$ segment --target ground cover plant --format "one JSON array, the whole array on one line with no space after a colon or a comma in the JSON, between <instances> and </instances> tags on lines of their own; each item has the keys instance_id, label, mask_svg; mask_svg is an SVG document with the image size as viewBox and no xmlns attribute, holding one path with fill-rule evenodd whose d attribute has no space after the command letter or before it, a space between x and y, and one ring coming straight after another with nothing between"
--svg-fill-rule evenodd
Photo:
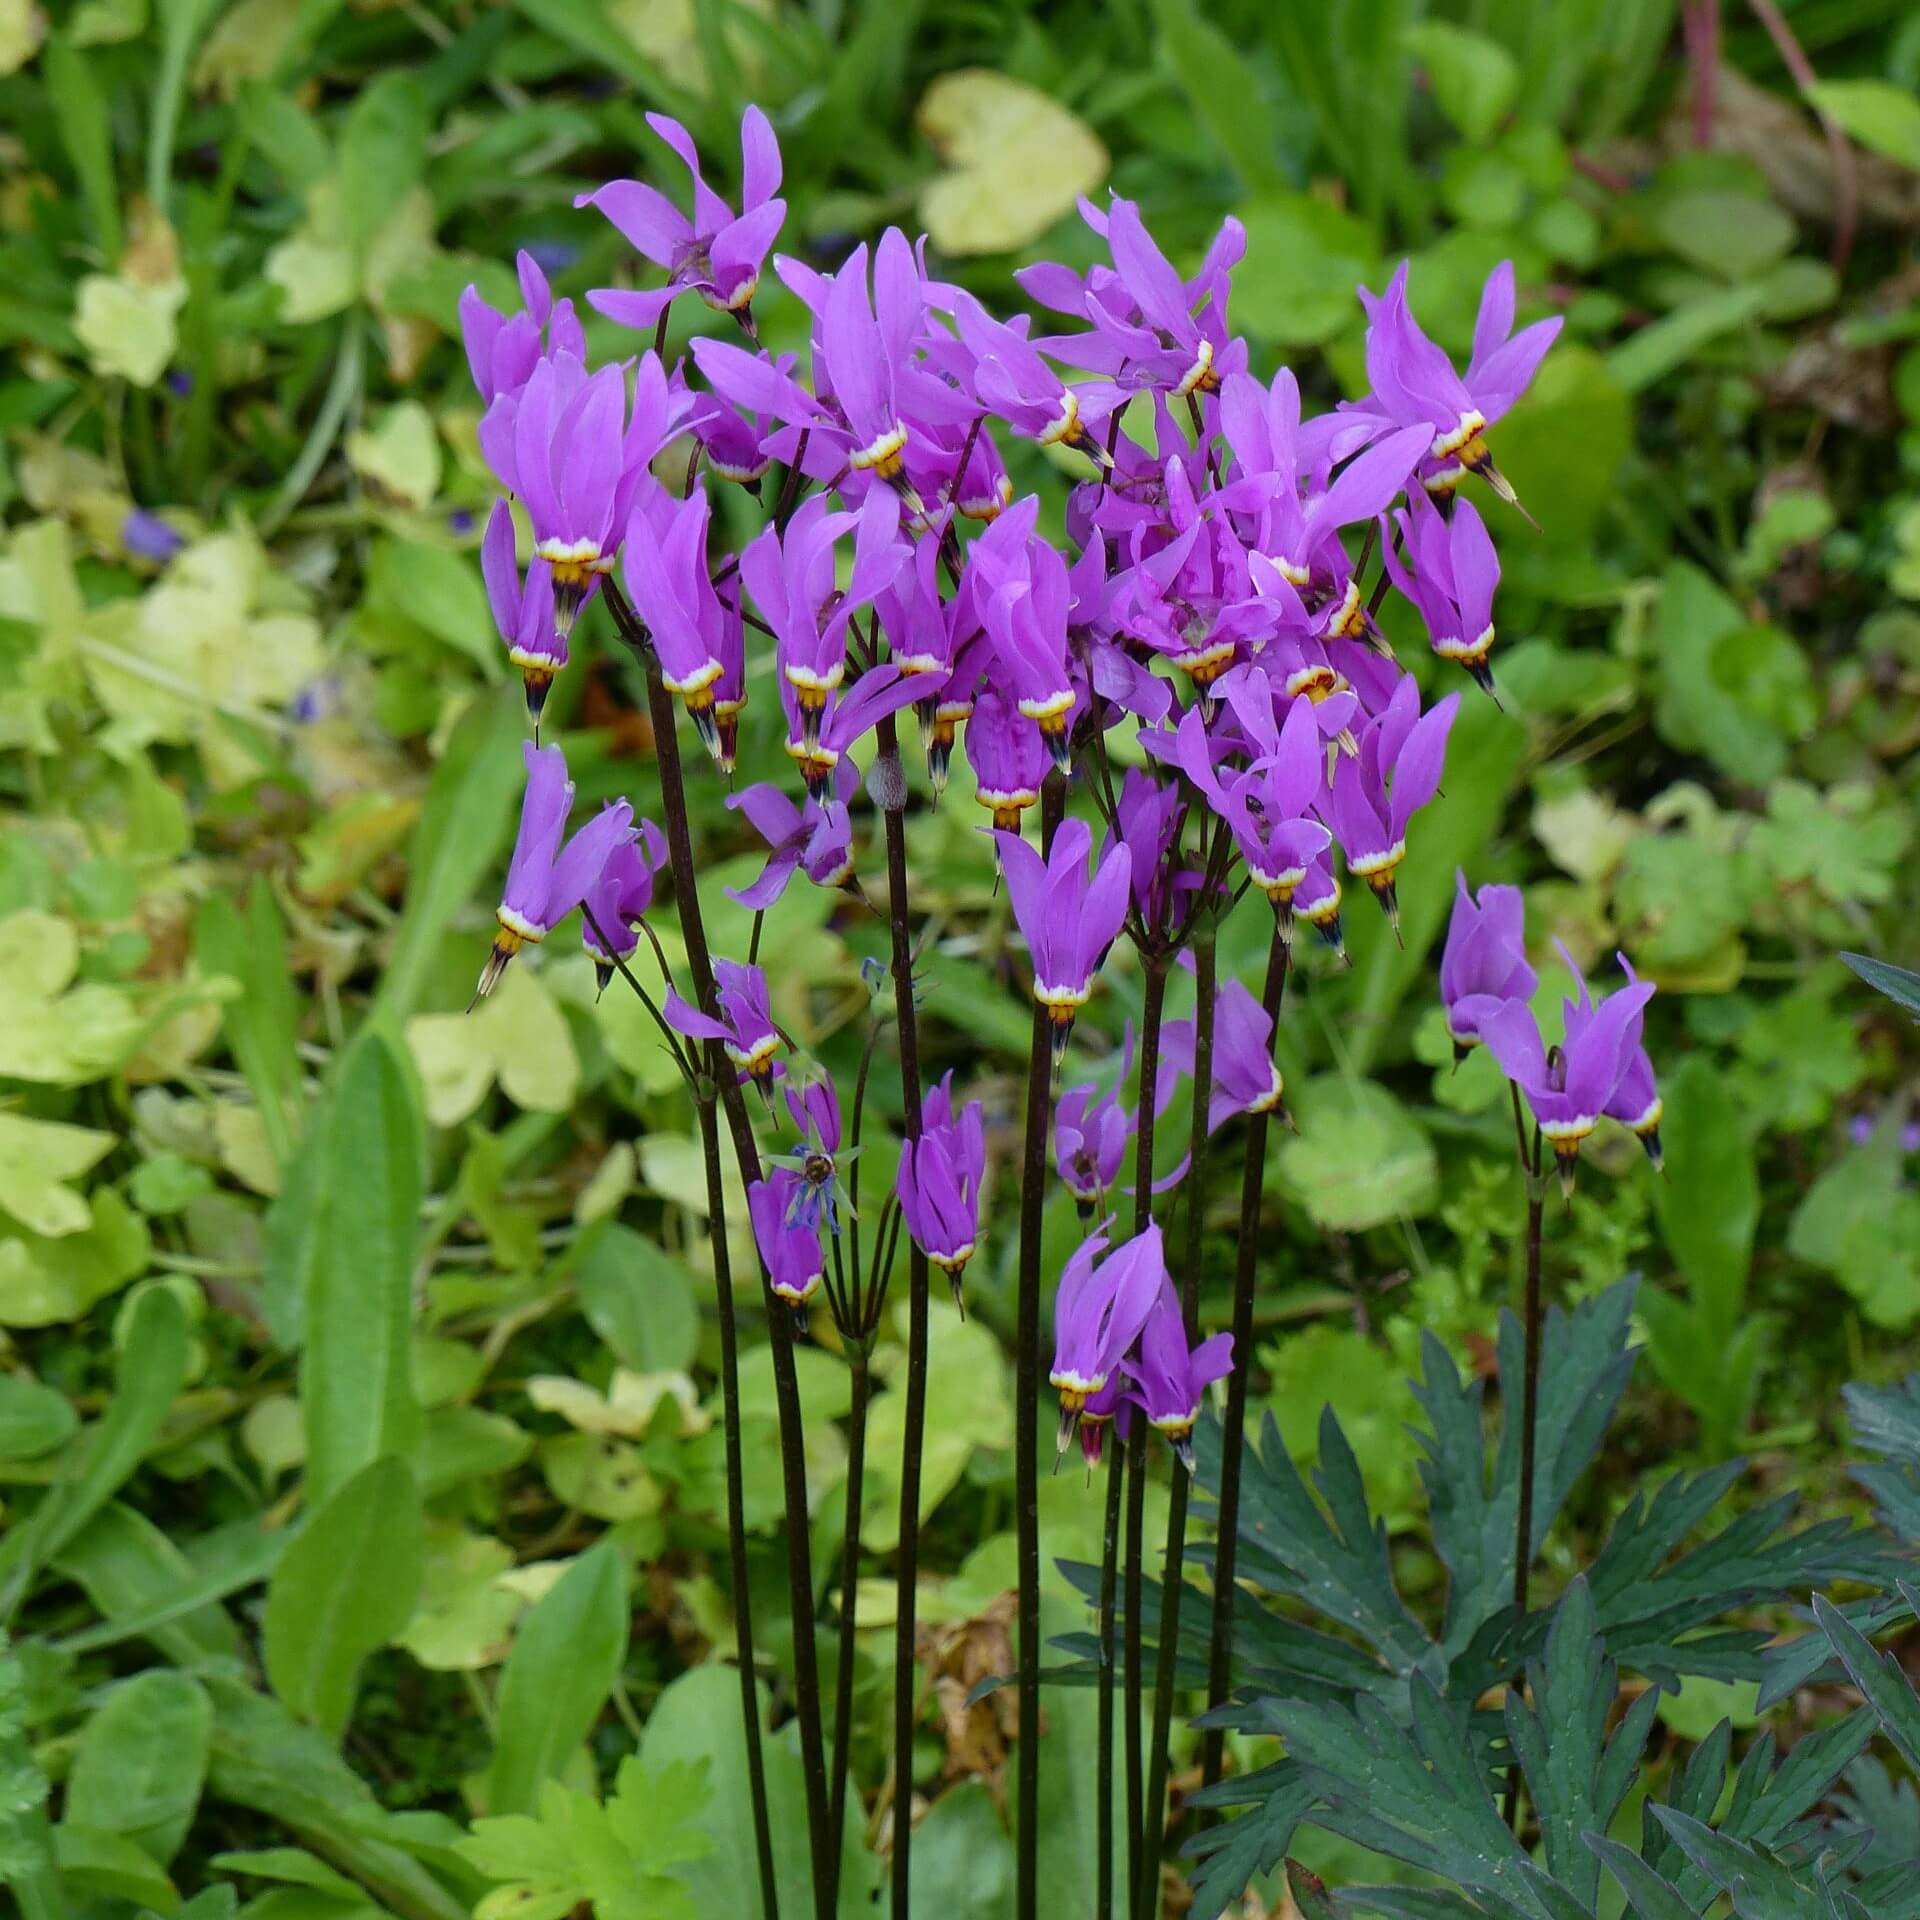
<instances>
[{"instance_id":1,"label":"ground cover plant","mask_svg":"<svg viewBox=\"0 0 1920 1920\"><path fill-rule=\"evenodd\" d=\"M27 1914L437 1915L938 1912L1893 1915L1920 1911L1918 1584L1920 1217L1908 1179L1919 382L1920 34L1896 6L1443 7L876 7L93 2L0 8L6 127L0 707L0 1487L0 1875Z\"/></svg>"}]
</instances>

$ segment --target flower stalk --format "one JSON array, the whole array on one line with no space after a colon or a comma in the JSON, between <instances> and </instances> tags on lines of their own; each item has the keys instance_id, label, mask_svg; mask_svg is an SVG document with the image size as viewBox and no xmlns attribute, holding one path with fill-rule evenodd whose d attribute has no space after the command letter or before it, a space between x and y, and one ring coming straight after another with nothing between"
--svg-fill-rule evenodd
<instances>
[{"instance_id":1,"label":"flower stalk","mask_svg":"<svg viewBox=\"0 0 1920 1920\"><path fill-rule=\"evenodd\" d=\"M1145 1776L1143 1749L1144 1672L1141 1617L1147 1422L1137 1407L1130 1422L1126 1503L1124 1677L1126 1780L1128 1829L1128 1911L1137 1911L1145 1833ZM1169 957L1156 936L1142 949L1145 972L1134 1193L1134 1232L1144 1232L1151 1222L1158 1076Z\"/></svg>"},{"instance_id":2,"label":"flower stalk","mask_svg":"<svg viewBox=\"0 0 1920 1920\"><path fill-rule=\"evenodd\" d=\"M1518 1149L1526 1188L1524 1315L1524 1366L1521 1417L1521 1449L1514 1560L1513 1597L1516 1626L1526 1613L1531 1565L1538 1546L1533 1530L1539 1384L1541 1367L1543 1218L1546 1187L1540 1131L1535 1127L1530 1147L1518 1087L1510 1083ZM1502 1818L1511 1826L1518 1820L1521 1773L1517 1758L1508 1775Z\"/></svg>"},{"instance_id":3,"label":"flower stalk","mask_svg":"<svg viewBox=\"0 0 1920 1920\"><path fill-rule=\"evenodd\" d=\"M1016 1324L1016 1486L1018 1681L1016 1920L1035 1920L1037 1909L1037 1858L1040 1748L1040 1562L1038 1520L1038 1473L1040 1365L1039 1345L1041 1238L1053 1065L1052 1023L1047 1006L1035 999L1029 1055L1021 1195ZM1040 796L1042 857L1049 853L1065 811L1065 784L1056 772L1045 779Z\"/></svg>"},{"instance_id":4,"label":"flower stalk","mask_svg":"<svg viewBox=\"0 0 1920 1920\"><path fill-rule=\"evenodd\" d=\"M785 1533L794 1628L795 1688L808 1812L815 1920L831 1920L838 1838L827 1831L829 1800L819 1681L802 1417L789 1317L776 1307L768 1315L782 1452ZM698 1008L711 1019L719 1011L715 977L698 894L674 704L657 658L616 580L606 577L605 593L624 642L642 659L658 763L670 867ZM744 1184L751 1188L761 1177L760 1156L736 1074L710 1043L710 1064Z\"/></svg>"},{"instance_id":5,"label":"flower stalk","mask_svg":"<svg viewBox=\"0 0 1920 1920\"><path fill-rule=\"evenodd\" d=\"M1249 1115L1244 1138L1244 1166L1238 1231L1232 1325L1237 1364L1228 1379L1217 1506L1208 1692L1209 1710L1223 1705L1230 1691L1241 1475L1244 1457L1246 1406L1252 1354L1254 1292L1257 1249L1271 1111L1260 1108ZM1261 1002L1276 1037L1292 954L1290 922L1276 914ZM1208 1729L1202 1747L1202 1784L1212 1785L1220 1778L1224 1756L1224 1730Z\"/></svg>"},{"instance_id":6,"label":"flower stalk","mask_svg":"<svg viewBox=\"0 0 1920 1920\"><path fill-rule=\"evenodd\" d=\"M897 1565L894 1695L894 1810L891 1879L893 1911L904 1918L909 1911L912 1808L912 1746L916 1714L916 1618L921 1454L926 1415L930 1262L917 1239L912 1239L908 1258L909 1310ZM923 1104L907 901L908 887L904 835L906 787L893 714L879 721L872 789L881 802L887 863L889 925L905 1138L917 1142L923 1131Z\"/></svg>"},{"instance_id":7,"label":"flower stalk","mask_svg":"<svg viewBox=\"0 0 1920 1920\"><path fill-rule=\"evenodd\" d=\"M1183 1586L1183 1569L1190 1476L1184 1464L1175 1457L1161 1589L1155 1693L1138 1901L1143 1920L1153 1920L1158 1904L1160 1861L1166 1826L1166 1780ZM1195 965L1195 1022L1190 1165L1186 1183L1187 1213L1180 1305L1189 1347L1198 1343L1198 1308L1213 1071L1217 967L1216 928L1210 909L1203 909L1196 923L1193 950ZM1244 1364L1234 1374L1244 1378Z\"/></svg>"}]
</instances>

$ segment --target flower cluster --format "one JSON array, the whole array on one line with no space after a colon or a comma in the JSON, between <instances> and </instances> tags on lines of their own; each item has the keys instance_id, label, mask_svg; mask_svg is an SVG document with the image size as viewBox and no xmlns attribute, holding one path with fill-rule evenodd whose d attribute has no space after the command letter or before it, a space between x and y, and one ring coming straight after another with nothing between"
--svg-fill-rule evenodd
<instances>
[{"instance_id":1,"label":"flower cluster","mask_svg":"<svg viewBox=\"0 0 1920 1920\"><path fill-rule=\"evenodd\" d=\"M759 878L732 897L761 912L798 879L862 899L851 810L868 768L911 706L936 802L962 743L1058 1065L1116 941L1165 959L1249 886L1270 901L1283 941L1301 917L1341 952L1342 877L1363 884L1397 927L1397 879L1439 783L1459 694L1428 701L1385 639L1386 598L1424 627L1433 654L1491 690L1498 557L1462 481L1473 474L1510 502L1489 438L1551 344L1557 321L1515 330L1512 269L1491 276L1464 373L1423 333L1408 306L1405 268L1366 306L1369 394L1313 416L1288 370L1261 384L1228 315L1244 235L1231 219L1184 278L1124 197L1081 210L1106 257L1083 272L1043 263L1019 278L1044 320L999 318L935 272L925 246L892 229L829 272L775 249L783 217L780 150L762 113L742 125L739 211L707 185L686 130L660 115L649 123L689 176L690 210L652 184L621 179L584 198L633 245L641 286L590 293L596 311L640 333L633 356L593 365L577 315L522 254L520 311L502 315L470 290L461 317L483 415L479 443L503 491L482 544L489 599L536 720L567 659L579 610L601 590L720 768L731 777L748 688L746 628L767 634L790 774L729 796L769 851ZM562 845L571 791L557 748L531 749L522 825L482 985L579 905L602 982L635 951L664 854L659 833L616 801ZM1570 1010L1567 1046L1546 1054L1514 999L1533 984L1496 908L1449 944L1448 1002L1458 1044L1485 1039L1527 1093L1557 1151L1652 1087L1618 1042L1629 996ZM1105 1252L1095 1235L1063 1281L1061 1378L1084 1422L1129 1399L1176 1438L1223 1357L1142 1281L1138 1313L1109 1311L1123 1278L1159 1263L1157 1237ZM979 1105L956 1110L943 1081L903 1156L891 1206L928 1259L959 1283L979 1233L987 1154ZM841 1217L806 1164L835 1162L820 1113L789 1087L804 1163L776 1164L752 1192L755 1230L773 1291L800 1307L824 1281ZM788 1050L761 970L721 960L711 1004L695 1005L665 979L663 1026L724 1059L771 1098ZM1054 1134L1057 1170L1090 1219L1123 1178L1136 1123L1116 1087L1063 1093ZM1281 1106L1271 1017L1232 980L1216 1005L1210 1125ZM1076 465L1062 552L1006 464L1019 440ZM784 475L780 507L735 560L715 559L713 488L759 488L776 466ZM806 313L807 363L762 346L753 304L769 270ZM1195 1060L1194 1022L1168 1023L1150 1099L1162 1110ZM683 292L734 323L668 360L666 321ZM1038 850L1022 829L1051 779L1083 796Z\"/></svg>"},{"instance_id":2,"label":"flower cluster","mask_svg":"<svg viewBox=\"0 0 1920 1920\"><path fill-rule=\"evenodd\" d=\"M1475 897L1460 874L1439 980L1449 1030L1458 1056L1483 1043L1524 1099L1568 1183L1581 1148L1604 1116L1624 1124L1639 1138L1656 1170L1662 1165L1660 1134L1662 1104L1643 1036L1644 1014L1655 987L1639 978L1623 954L1618 958L1626 983L1596 1005L1578 965L1562 943L1554 943L1572 976L1576 997L1563 1001L1563 1042L1547 1046L1529 1001L1539 982L1525 955L1524 904L1517 888L1489 884Z\"/></svg>"}]
</instances>

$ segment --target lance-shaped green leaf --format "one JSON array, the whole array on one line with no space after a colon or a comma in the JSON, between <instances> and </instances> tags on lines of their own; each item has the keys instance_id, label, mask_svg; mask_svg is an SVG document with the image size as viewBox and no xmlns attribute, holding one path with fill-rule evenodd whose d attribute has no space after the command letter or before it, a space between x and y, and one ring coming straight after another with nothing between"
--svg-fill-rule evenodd
<instances>
[{"instance_id":1,"label":"lance-shaped green leaf","mask_svg":"<svg viewBox=\"0 0 1920 1920\"><path fill-rule=\"evenodd\" d=\"M1659 1697L1652 1688L1642 1693L1623 1717L1618 1733L1609 1742L1607 1725L1617 1698L1617 1669L1607 1656L1586 1580L1576 1578L1557 1605L1543 1660L1528 1663L1529 1699L1510 1689L1504 1704L1506 1724L1539 1819L1546 1862L1554 1877L1591 1908L1598 1891L1599 1864L1583 1841L1589 1830L1605 1831L1633 1784Z\"/></svg>"},{"instance_id":2,"label":"lance-shaped green leaf","mask_svg":"<svg viewBox=\"0 0 1920 1920\"><path fill-rule=\"evenodd\" d=\"M1646 1864L1633 1850L1601 1833L1587 1833L1585 1841L1625 1893L1635 1920L1696 1920L1695 1909L1672 1884Z\"/></svg>"},{"instance_id":3,"label":"lance-shaped green leaf","mask_svg":"<svg viewBox=\"0 0 1920 1920\"><path fill-rule=\"evenodd\" d=\"M269 1585L264 1620L265 1665L276 1693L294 1714L338 1739L350 1715L362 1661L401 1632L414 1612L423 1569L424 1549L420 1502L409 1467L397 1458L372 1461L324 1502L284 1555Z\"/></svg>"},{"instance_id":4,"label":"lance-shaped green leaf","mask_svg":"<svg viewBox=\"0 0 1920 1920\"><path fill-rule=\"evenodd\" d=\"M308 1499L318 1506L369 1463L384 1456L410 1457L418 1436L419 1412L411 1382L411 1294L421 1232L422 1138L410 1082L393 1050L377 1031L368 1031L350 1049L317 1132L306 1236L306 1337L300 1379L307 1440Z\"/></svg>"},{"instance_id":5,"label":"lance-shaped green leaf","mask_svg":"<svg viewBox=\"0 0 1920 1920\"><path fill-rule=\"evenodd\" d=\"M1840 956L1861 979L1911 1014L1920 1019L1920 974L1872 957L1848 952Z\"/></svg>"},{"instance_id":6,"label":"lance-shaped green leaf","mask_svg":"<svg viewBox=\"0 0 1920 1920\"><path fill-rule=\"evenodd\" d=\"M1891 1654L1881 1655L1832 1603L1817 1594L1813 1602L1815 1616L1852 1680L1879 1719L1883 1729L1910 1765L1920 1771L1920 1700L1900 1663ZM1917 1603L1912 1590L1902 1583L1901 1590L1910 1607Z\"/></svg>"},{"instance_id":7,"label":"lance-shaped green leaf","mask_svg":"<svg viewBox=\"0 0 1920 1920\"><path fill-rule=\"evenodd\" d=\"M226 1040L253 1093L270 1149L283 1168L291 1158L298 1127L301 1071L297 1052L298 1018L283 922L266 881L256 879L243 912L224 894L210 894L203 902L195 924L195 958L202 975L234 979L240 991L223 1004L222 1015Z\"/></svg>"},{"instance_id":8,"label":"lance-shaped green leaf","mask_svg":"<svg viewBox=\"0 0 1920 1920\"><path fill-rule=\"evenodd\" d=\"M196 1811L208 1766L213 1712L205 1689L192 1676L167 1668L154 1668L135 1675L112 1691L84 1727L67 1782L64 1805L66 1821L125 1836L164 1868L179 1850Z\"/></svg>"},{"instance_id":9,"label":"lance-shaped green leaf","mask_svg":"<svg viewBox=\"0 0 1920 1920\"><path fill-rule=\"evenodd\" d=\"M497 1813L531 1813L538 1805L540 1783L556 1775L592 1727L608 1699L624 1658L630 1626L626 1571L614 1544L604 1541L580 1557L523 1620L501 1682L494 1762L489 1779L488 1805Z\"/></svg>"},{"instance_id":10,"label":"lance-shaped green leaf","mask_svg":"<svg viewBox=\"0 0 1920 1920\"><path fill-rule=\"evenodd\" d=\"M1524 1330L1513 1316L1503 1312L1498 1345L1503 1426L1491 1477L1487 1471L1482 1382L1463 1380L1444 1346L1430 1333L1422 1339L1424 1382L1414 1388L1433 1428L1422 1436L1421 1477L1427 1489L1435 1546L1450 1572L1445 1643L1451 1653L1461 1651L1511 1600L1520 1479ZM1567 1312L1551 1308L1543 1331L1540 1406L1558 1411L1539 1423L1534 1480L1534 1537L1544 1539L1567 1496L1594 1457L1635 1364L1627 1335L1637 1287L1628 1280Z\"/></svg>"},{"instance_id":11,"label":"lance-shaped green leaf","mask_svg":"<svg viewBox=\"0 0 1920 1920\"><path fill-rule=\"evenodd\" d=\"M0 1617L10 1616L37 1571L59 1553L128 1479L157 1438L168 1411L185 1382L189 1356L188 1330L183 1308L167 1288L154 1285L137 1299L128 1323L113 1394L102 1418L73 1442L74 1466L50 1487L28 1520L14 1528L0 1547Z\"/></svg>"}]
</instances>

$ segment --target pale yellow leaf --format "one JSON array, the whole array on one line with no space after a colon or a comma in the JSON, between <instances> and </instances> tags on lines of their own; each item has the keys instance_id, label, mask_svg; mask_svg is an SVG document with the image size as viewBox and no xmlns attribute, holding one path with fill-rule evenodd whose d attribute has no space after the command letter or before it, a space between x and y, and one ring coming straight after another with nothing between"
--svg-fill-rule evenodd
<instances>
[{"instance_id":1,"label":"pale yellow leaf","mask_svg":"<svg viewBox=\"0 0 1920 1920\"><path fill-rule=\"evenodd\" d=\"M953 256L1011 251L1034 241L1106 179L1110 159L1103 144L1080 118L1041 91L989 69L973 68L942 74L923 96L916 120L948 168L921 190L920 218L939 249Z\"/></svg>"}]
</instances>

